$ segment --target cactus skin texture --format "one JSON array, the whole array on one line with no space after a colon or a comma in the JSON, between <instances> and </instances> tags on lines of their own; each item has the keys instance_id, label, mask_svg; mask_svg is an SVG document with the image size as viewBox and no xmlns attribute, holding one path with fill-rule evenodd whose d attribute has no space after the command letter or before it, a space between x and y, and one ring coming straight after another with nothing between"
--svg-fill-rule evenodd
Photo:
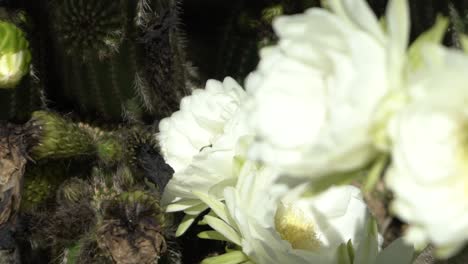
<instances>
[{"instance_id":1,"label":"cactus skin texture","mask_svg":"<svg viewBox=\"0 0 468 264\"><path fill-rule=\"evenodd\" d=\"M125 6L123 1L78 0L55 1L54 9L61 11L55 13L57 21L61 21L64 23L53 25L57 33L57 37L68 55L73 55L79 53L83 61L96 57L102 59L112 56L117 52L124 37L124 29L126 21Z\"/></svg>"},{"instance_id":2,"label":"cactus skin texture","mask_svg":"<svg viewBox=\"0 0 468 264\"><path fill-rule=\"evenodd\" d=\"M180 41L177 6L176 2L171 0L52 0L50 6L50 24L54 56L58 63L57 75L62 77L60 87L54 94L56 103L64 110L68 111L70 101L81 118L110 122L122 122L127 116L137 117L138 121L149 121L166 116L177 109L179 100L190 92L186 87L189 77L187 65Z\"/></svg>"},{"instance_id":3,"label":"cactus skin texture","mask_svg":"<svg viewBox=\"0 0 468 264\"><path fill-rule=\"evenodd\" d=\"M48 163L34 164L29 164L27 165L24 177L25 177L22 195L21 208L21 212L30 212L37 209L48 201L53 200L60 185L68 176L65 164L58 162L46 162Z\"/></svg>"},{"instance_id":4,"label":"cactus skin texture","mask_svg":"<svg viewBox=\"0 0 468 264\"><path fill-rule=\"evenodd\" d=\"M53 0L50 5L50 25L55 54L59 64L58 74L63 77L56 99L58 105L63 101L63 97L74 103L83 118L89 116L95 119L99 117L107 121L112 120L118 120L122 112L122 106L126 103L125 98L133 97L133 81L138 61L137 49L129 37L130 25L128 20L130 5L130 1L68 0Z\"/></svg>"},{"instance_id":5,"label":"cactus skin texture","mask_svg":"<svg viewBox=\"0 0 468 264\"><path fill-rule=\"evenodd\" d=\"M96 145L97 151L97 155L100 161L101 161L105 164L109 165L113 165L119 162L123 162L126 152L125 146L123 142L123 138L116 134L111 134L113 135L108 135L104 136L97 141Z\"/></svg>"},{"instance_id":6,"label":"cactus skin texture","mask_svg":"<svg viewBox=\"0 0 468 264\"><path fill-rule=\"evenodd\" d=\"M143 47L145 56L143 62L142 74L150 85L148 90L142 90L143 94L140 91L140 97L147 106L151 105L152 111L156 119L168 116L177 109L181 99L190 93L193 86L194 74L190 64L186 60L184 36L178 28L179 23L179 3L175 0L162 0L156 1L152 0L150 5L152 11L140 16L145 17L145 22L142 22L141 33L138 40ZM138 13L143 13L146 11L141 11ZM149 101L144 98L149 98Z\"/></svg>"}]
</instances>

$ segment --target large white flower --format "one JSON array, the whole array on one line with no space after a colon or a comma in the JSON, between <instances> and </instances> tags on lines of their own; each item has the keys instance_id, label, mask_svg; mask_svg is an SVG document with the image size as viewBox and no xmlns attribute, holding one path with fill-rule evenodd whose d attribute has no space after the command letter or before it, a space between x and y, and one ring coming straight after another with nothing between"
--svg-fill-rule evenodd
<instances>
[{"instance_id":1,"label":"large white flower","mask_svg":"<svg viewBox=\"0 0 468 264\"><path fill-rule=\"evenodd\" d=\"M251 111L248 122L255 131L257 140L249 153L256 159L262 160L273 166L278 166L289 174L317 176L356 169L366 164L373 158L376 151L372 143L371 129L374 119L374 114L383 98L392 90L400 88L409 30L408 13L406 0L391 0L386 15L387 33L383 28L364 0L330 0L332 12L317 8L310 9L303 14L280 17L274 21L274 28L279 37L278 45L261 50L261 60L256 71L249 76L246 83L247 91L255 97L247 104Z\"/></svg>"},{"instance_id":2,"label":"large white flower","mask_svg":"<svg viewBox=\"0 0 468 264\"><path fill-rule=\"evenodd\" d=\"M390 135L393 145L393 163L386 177L387 184L393 190L395 197L392 208L398 216L410 224L406 239L421 247L429 241L436 246L438 255L444 257L452 255L465 244L468 239L468 78L466 71L468 67L468 56L460 52L433 45L425 47L426 65L414 79L409 91L410 104L402 110L390 123Z\"/></svg>"},{"instance_id":3,"label":"large white flower","mask_svg":"<svg viewBox=\"0 0 468 264\"><path fill-rule=\"evenodd\" d=\"M320 263L324 264L339 263L351 263L370 264L395 263L404 264L409 263L412 258L412 251L400 245L392 248L400 253L399 257L391 260L396 262L384 262L382 256L378 256L380 245L375 223L369 214L365 203L359 190L352 186L333 187L315 197L305 198L301 196L304 190L304 185L290 189L287 185L276 183L276 171L269 168L261 167L253 163L247 162L242 169L236 187L227 187L224 192L225 205L214 198L198 192L199 197L210 206L214 213L204 217L205 221L228 240L238 245L242 254L233 255L230 263L242 263L249 261L259 264L288 263ZM226 261L233 252L219 258L220 263ZM201 233L202 237L209 237L211 233ZM205 263L216 263L216 259Z\"/></svg>"},{"instance_id":4,"label":"large white flower","mask_svg":"<svg viewBox=\"0 0 468 264\"><path fill-rule=\"evenodd\" d=\"M197 89L193 91L192 95L182 99L179 111L173 113L171 117L161 120L159 124L159 132L157 136L164 158L169 165L177 172L187 168L192 162L193 157L199 153L205 148L212 146L219 136L225 133L225 125L235 116L246 97L245 92L234 79L227 77L222 83L215 80L209 80L206 84L205 89Z\"/></svg>"},{"instance_id":5,"label":"large white flower","mask_svg":"<svg viewBox=\"0 0 468 264\"><path fill-rule=\"evenodd\" d=\"M161 121L160 128L159 140L163 154L166 160L174 169L175 173L165 188L162 199L162 203L167 206L167 212L184 211L190 223L179 228L178 235L182 234L199 213L206 209L206 204L205 206L193 192L201 192L221 198L224 187L235 185L238 174L237 165L243 162L246 150L245 145L250 141L244 115L248 114L242 106L246 95L240 86L231 78L226 78L223 84L216 81L208 81L206 90L195 91L193 95L182 100L180 111L174 114L169 118Z\"/></svg>"},{"instance_id":6,"label":"large white flower","mask_svg":"<svg viewBox=\"0 0 468 264\"><path fill-rule=\"evenodd\" d=\"M199 192L222 198L225 186L232 186L236 184L239 173L239 168L245 160L245 150L251 140L246 127L242 121L246 118L242 118L243 112L239 112L231 121L226 124L226 132L210 147L205 149L198 154L194 156L192 163L185 169L175 173L165 188L162 199L163 204L168 205L167 212L171 212L184 211L191 220L207 208L194 192ZM186 230L182 228L178 232L183 232Z\"/></svg>"}]
</instances>

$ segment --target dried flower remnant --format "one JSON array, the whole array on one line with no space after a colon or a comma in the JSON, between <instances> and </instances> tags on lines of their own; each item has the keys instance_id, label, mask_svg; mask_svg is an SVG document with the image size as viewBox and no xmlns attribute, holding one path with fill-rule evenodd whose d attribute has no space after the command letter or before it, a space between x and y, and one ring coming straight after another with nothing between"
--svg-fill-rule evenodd
<instances>
[{"instance_id":1,"label":"dried flower remnant","mask_svg":"<svg viewBox=\"0 0 468 264\"><path fill-rule=\"evenodd\" d=\"M129 192L118 195L115 200L103 201L102 206L103 214L98 224L97 235L98 246L118 264L149 264L154 262L167 252L167 247L166 241L164 236L165 220L163 212L159 205L159 202L150 194L139 191Z\"/></svg>"}]
</instances>

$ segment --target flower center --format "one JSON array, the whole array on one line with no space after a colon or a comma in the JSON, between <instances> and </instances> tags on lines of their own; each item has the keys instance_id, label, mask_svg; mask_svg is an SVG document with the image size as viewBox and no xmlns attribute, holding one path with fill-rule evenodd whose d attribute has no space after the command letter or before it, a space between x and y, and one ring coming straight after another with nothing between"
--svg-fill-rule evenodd
<instances>
[{"instance_id":1,"label":"flower center","mask_svg":"<svg viewBox=\"0 0 468 264\"><path fill-rule=\"evenodd\" d=\"M278 233L280 234L281 238L287 241L291 244L294 249L298 249L314 251L318 250L321 246L321 242L318 238L314 228L314 223L311 219L307 218L301 210L290 205L285 205L280 203L276 212L275 217L275 226Z\"/></svg>"}]
</instances>

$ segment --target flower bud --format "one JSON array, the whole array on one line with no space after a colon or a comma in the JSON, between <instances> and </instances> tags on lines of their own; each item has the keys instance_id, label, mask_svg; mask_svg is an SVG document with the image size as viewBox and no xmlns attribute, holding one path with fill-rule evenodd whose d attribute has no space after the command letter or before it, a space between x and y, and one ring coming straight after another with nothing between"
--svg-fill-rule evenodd
<instances>
[{"instance_id":1,"label":"flower bud","mask_svg":"<svg viewBox=\"0 0 468 264\"><path fill-rule=\"evenodd\" d=\"M28 73L31 60L31 54L29 48L29 44L21 30L13 24L8 22L0 21L0 88L14 88L20 81L22 77Z\"/></svg>"}]
</instances>

